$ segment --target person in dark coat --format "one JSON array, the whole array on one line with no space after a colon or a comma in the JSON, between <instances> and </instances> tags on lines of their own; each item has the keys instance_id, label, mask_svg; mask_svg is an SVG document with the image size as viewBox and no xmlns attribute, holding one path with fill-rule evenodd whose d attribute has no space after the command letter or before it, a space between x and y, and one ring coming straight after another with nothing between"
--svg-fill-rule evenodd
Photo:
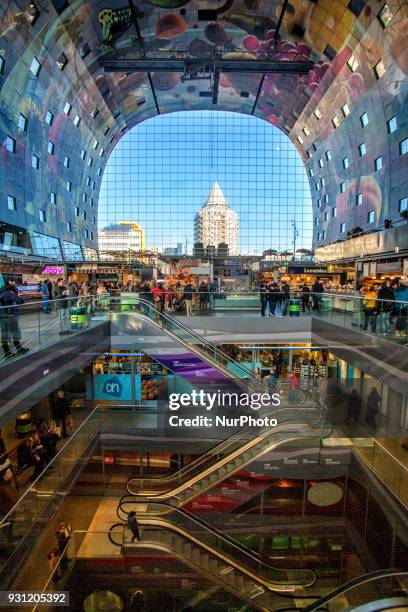
<instances>
[{"instance_id":1,"label":"person in dark coat","mask_svg":"<svg viewBox=\"0 0 408 612\"><path fill-rule=\"evenodd\" d=\"M324 293L324 289L322 284L317 278L311 288L313 303L313 310L319 312L320 308L321 296L322 293Z\"/></svg>"},{"instance_id":2,"label":"person in dark coat","mask_svg":"<svg viewBox=\"0 0 408 612\"><path fill-rule=\"evenodd\" d=\"M286 316L288 314L288 310L290 298L290 289L289 285L286 281L282 283L281 287L282 309L282 316Z\"/></svg>"},{"instance_id":3,"label":"person in dark coat","mask_svg":"<svg viewBox=\"0 0 408 612\"><path fill-rule=\"evenodd\" d=\"M376 419L376 415L379 413L379 409L381 398L376 388L373 386L367 398L367 404L366 415L365 420L368 426L375 430L377 429Z\"/></svg>"},{"instance_id":4,"label":"person in dark coat","mask_svg":"<svg viewBox=\"0 0 408 612\"><path fill-rule=\"evenodd\" d=\"M391 314L395 307L395 295L394 291L391 287L389 282L383 282L378 292L378 302L380 314L380 332L383 336L391 332Z\"/></svg>"},{"instance_id":5,"label":"person in dark coat","mask_svg":"<svg viewBox=\"0 0 408 612\"><path fill-rule=\"evenodd\" d=\"M128 515L128 525L130 529L132 532L132 541L133 543L136 538L139 542L140 540L140 536L139 525L136 517L136 513L134 511L130 511Z\"/></svg>"},{"instance_id":6,"label":"person in dark coat","mask_svg":"<svg viewBox=\"0 0 408 612\"><path fill-rule=\"evenodd\" d=\"M65 439L67 436L67 417L71 414L68 402L65 396L65 393L62 389L57 391L56 397L53 400L51 413L56 427L61 427L62 431L62 435Z\"/></svg>"},{"instance_id":7,"label":"person in dark coat","mask_svg":"<svg viewBox=\"0 0 408 612\"><path fill-rule=\"evenodd\" d=\"M358 417L361 411L361 399L356 389L353 389L349 398L347 408L347 417L346 422L347 424L354 423L358 423Z\"/></svg>"},{"instance_id":8,"label":"person in dark coat","mask_svg":"<svg viewBox=\"0 0 408 612\"><path fill-rule=\"evenodd\" d=\"M305 312L307 307L309 313L310 311L310 290L307 284L305 282L304 284L301 288L302 310L304 312Z\"/></svg>"},{"instance_id":9,"label":"person in dark coat","mask_svg":"<svg viewBox=\"0 0 408 612\"><path fill-rule=\"evenodd\" d=\"M17 306L23 303L23 299L18 296L16 287L7 281L4 287L0 288L0 308L0 319L1 341L5 357L10 357L14 355L11 349L11 340L12 340L17 353L20 354L26 353L29 349L21 345L21 332L19 327Z\"/></svg>"},{"instance_id":10,"label":"person in dark coat","mask_svg":"<svg viewBox=\"0 0 408 612\"><path fill-rule=\"evenodd\" d=\"M267 287L264 282L261 282L259 286L260 297L261 307L261 315L262 317L266 316L266 310L268 302L268 296Z\"/></svg>"},{"instance_id":11,"label":"person in dark coat","mask_svg":"<svg viewBox=\"0 0 408 612\"><path fill-rule=\"evenodd\" d=\"M275 283L271 283L268 288L268 298L269 316L274 318L275 314L276 308L281 296L279 288L277 284Z\"/></svg>"}]
</instances>

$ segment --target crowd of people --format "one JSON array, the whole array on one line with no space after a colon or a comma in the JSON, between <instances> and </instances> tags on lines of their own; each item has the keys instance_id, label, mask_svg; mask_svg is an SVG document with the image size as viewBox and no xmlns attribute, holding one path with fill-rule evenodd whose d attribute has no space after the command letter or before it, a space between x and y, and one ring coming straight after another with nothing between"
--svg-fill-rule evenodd
<instances>
[{"instance_id":1,"label":"crowd of people","mask_svg":"<svg viewBox=\"0 0 408 612\"><path fill-rule=\"evenodd\" d=\"M281 316L286 316L289 311L289 306L291 295L291 289L287 281L274 281L266 282L262 281L259 285L259 290L261 306L261 316L275 317L279 311ZM310 288L305 282L299 289L295 291L296 296L300 298L303 312L313 310L319 312L320 308L321 296L324 292L324 285L317 279Z\"/></svg>"},{"instance_id":2,"label":"crowd of people","mask_svg":"<svg viewBox=\"0 0 408 612\"><path fill-rule=\"evenodd\" d=\"M60 388L51 401L51 417L50 422L42 419L35 423L32 432L23 439L17 448L17 474L24 472L26 470L31 469L30 480L35 480L43 471L56 455L58 442L62 438L67 438L69 433L73 428L73 421L69 404L64 391Z\"/></svg>"},{"instance_id":3,"label":"crowd of people","mask_svg":"<svg viewBox=\"0 0 408 612\"><path fill-rule=\"evenodd\" d=\"M374 284L365 288L361 286L357 288L356 296L361 297L361 306L357 301L357 308L361 311L363 315L360 327L365 331L377 332L377 324L379 321L380 334L387 335L391 333L395 333L396 337L406 336L407 332L408 300L408 286L402 282L397 282L385 281L380 284Z\"/></svg>"}]
</instances>

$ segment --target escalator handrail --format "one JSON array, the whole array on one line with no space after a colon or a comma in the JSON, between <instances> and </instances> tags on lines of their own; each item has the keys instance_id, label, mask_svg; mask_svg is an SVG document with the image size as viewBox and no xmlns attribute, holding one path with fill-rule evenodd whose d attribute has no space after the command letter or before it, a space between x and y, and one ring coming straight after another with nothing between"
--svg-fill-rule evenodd
<instances>
[{"instance_id":1,"label":"escalator handrail","mask_svg":"<svg viewBox=\"0 0 408 612\"><path fill-rule=\"evenodd\" d=\"M183 476L202 464L208 459L218 454L237 440L240 440L242 435L246 431L250 431L254 427L246 426L237 431L233 435L212 447L207 451L186 465L176 472L170 475L157 478L140 478L132 475L127 482L127 486L132 481L144 482L148 481L160 484L162 483L176 481L182 476ZM275 409L262 415L264 418L272 415L276 415L278 409Z\"/></svg>"},{"instance_id":2,"label":"escalator handrail","mask_svg":"<svg viewBox=\"0 0 408 612\"><path fill-rule=\"evenodd\" d=\"M147 517L138 516L138 521L139 525L143 525L164 527L179 533L183 536L217 556L240 571L246 574L256 582L269 589L274 591L279 590L267 579L257 575L250 569L244 566L240 566L240 563L203 540L198 536L191 533L184 528L159 515L153 516L151 515ZM308 577L307 582L299 580L299 582L293 580L293 578L288 580L287 576L282 582L275 580L277 583L285 586L285 592L292 592L296 589L292 588L298 586L304 587L311 586L316 581L316 575L314 571L310 569L292 570L273 568L276 572L283 573L305 573ZM235 543L230 543L239 553L247 553ZM199 522L192 518L192 521L201 526ZM228 544L230 544L226 539L222 537ZM211 532L207 526L206 530ZM259 563L259 559L254 560Z\"/></svg>"},{"instance_id":3,"label":"escalator handrail","mask_svg":"<svg viewBox=\"0 0 408 612\"><path fill-rule=\"evenodd\" d=\"M337 597L346 593L354 588L373 581L389 577L408 576L408 567L406 568L392 568L376 570L363 574L344 583L329 593L319 598L313 603L301 608L298 607L282 608L275 612L291 612L296 610L298 612L316 612L324 605Z\"/></svg>"},{"instance_id":4,"label":"escalator handrail","mask_svg":"<svg viewBox=\"0 0 408 612\"><path fill-rule=\"evenodd\" d=\"M255 437L245 442L242 447L234 450L228 455L219 459L213 464L205 469L204 471L214 468L212 471L232 460L234 456L238 456L265 439L270 433L267 427ZM187 486L192 486L187 484L190 481L195 481L203 477L201 472L192 476L186 481L173 488L168 491L161 492L151 497L157 497L168 494L172 490L177 492L180 488L180 492L184 491ZM281 432L283 428L289 424L296 424L300 425L299 421L298 421L293 418L287 420L273 428L273 432ZM145 493L134 493L129 490L129 480L126 486L128 494L143 497L150 497ZM173 497L177 497L177 494L173 492ZM284 411L290 410L288 408L281 410ZM274 443L271 438L271 447ZM298 435L295 439L299 439ZM274 412L277 414L278 410Z\"/></svg>"},{"instance_id":5,"label":"escalator handrail","mask_svg":"<svg viewBox=\"0 0 408 612\"><path fill-rule=\"evenodd\" d=\"M160 517L168 513L175 512L185 517L201 526L207 531L214 533L217 537L226 542L231 546L243 552L247 556L253 559L257 563L259 563L266 567L275 571L280 571L284 572L286 570L277 568L269 564L263 556L253 551L243 544L239 543L232 537L224 533L216 527L203 519L182 508L177 508L161 502L150 502L146 505L158 506L167 512L160 513ZM313 573L316 580L316 574L314 570L310 568L305 568L305 571L309 571ZM122 519L118 513L118 518ZM121 503L119 502L118 510ZM126 513L122 508L122 512Z\"/></svg>"},{"instance_id":6,"label":"escalator handrail","mask_svg":"<svg viewBox=\"0 0 408 612\"><path fill-rule=\"evenodd\" d=\"M148 306L150 311L154 311L154 315L172 324L181 328L190 335L196 338L200 344L206 346L214 353L218 355L223 359L227 360L235 367L236 367L247 375L242 379L251 381L259 387L270 390L271 389L269 385L262 382L262 380L255 377L252 371L242 364L238 362L228 355L219 349L196 331L184 324L176 318L166 313L157 311L149 301L139 298L138 303L144 306ZM131 311L132 312L116 313L116 314L137 315L135 316L141 315L143 318L143 313ZM145 317L151 322L157 324L157 322L151 317L144 314ZM205 353L206 358L214 364L214 360ZM222 368L227 372L230 377L233 372L228 371L227 368ZM192 348L184 342L181 342L190 349ZM216 366L220 365L215 361Z\"/></svg>"}]
</instances>

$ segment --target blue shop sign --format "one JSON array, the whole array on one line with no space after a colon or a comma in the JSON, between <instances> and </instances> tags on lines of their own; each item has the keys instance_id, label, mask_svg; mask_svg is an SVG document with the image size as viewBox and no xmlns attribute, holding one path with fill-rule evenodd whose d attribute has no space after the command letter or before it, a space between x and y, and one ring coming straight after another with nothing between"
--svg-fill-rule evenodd
<instances>
[{"instance_id":1,"label":"blue shop sign","mask_svg":"<svg viewBox=\"0 0 408 612\"><path fill-rule=\"evenodd\" d=\"M94 389L95 399L100 400L132 400L132 393L131 376L127 374L115 374L113 375L98 375L94 376Z\"/></svg>"}]
</instances>

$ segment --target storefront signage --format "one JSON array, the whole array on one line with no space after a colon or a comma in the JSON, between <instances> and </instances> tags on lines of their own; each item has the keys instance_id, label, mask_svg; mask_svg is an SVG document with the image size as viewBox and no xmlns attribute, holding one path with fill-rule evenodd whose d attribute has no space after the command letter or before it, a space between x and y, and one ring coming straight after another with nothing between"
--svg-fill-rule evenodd
<instances>
[{"instance_id":1,"label":"storefront signage","mask_svg":"<svg viewBox=\"0 0 408 612\"><path fill-rule=\"evenodd\" d=\"M132 400L131 375L119 374L121 375L98 375L94 376L94 397L98 400Z\"/></svg>"},{"instance_id":2,"label":"storefront signage","mask_svg":"<svg viewBox=\"0 0 408 612\"><path fill-rule=\"evenodd\" d=\"M64 268L61 266L54 266L48 265L42 270L41 274L44 275L62 275L64 272Z\"/></svg>"},{"instance_id":3,"label":"storefront signage","mask_svg":"<svg viewBox=\"0 0 408 612\"><path fill-rule=\"evenodd\" d=\"M401 261L397 260L396 261L384 262L378 262L377 265L377 272L380 273L400 273L402 268L402 266Z\"/></svg>"},{"instance_id":4,"label":"storefront signage","mask_svg":"<svg viewBox=\"0 0 408 612\"><path fill-rule=\"evenodd\" d=\"M303 266L289 265L287 269L288 274L313 274L326 273L327 271L327 266L309 267Z\"/></svg>"}]
</instances>

